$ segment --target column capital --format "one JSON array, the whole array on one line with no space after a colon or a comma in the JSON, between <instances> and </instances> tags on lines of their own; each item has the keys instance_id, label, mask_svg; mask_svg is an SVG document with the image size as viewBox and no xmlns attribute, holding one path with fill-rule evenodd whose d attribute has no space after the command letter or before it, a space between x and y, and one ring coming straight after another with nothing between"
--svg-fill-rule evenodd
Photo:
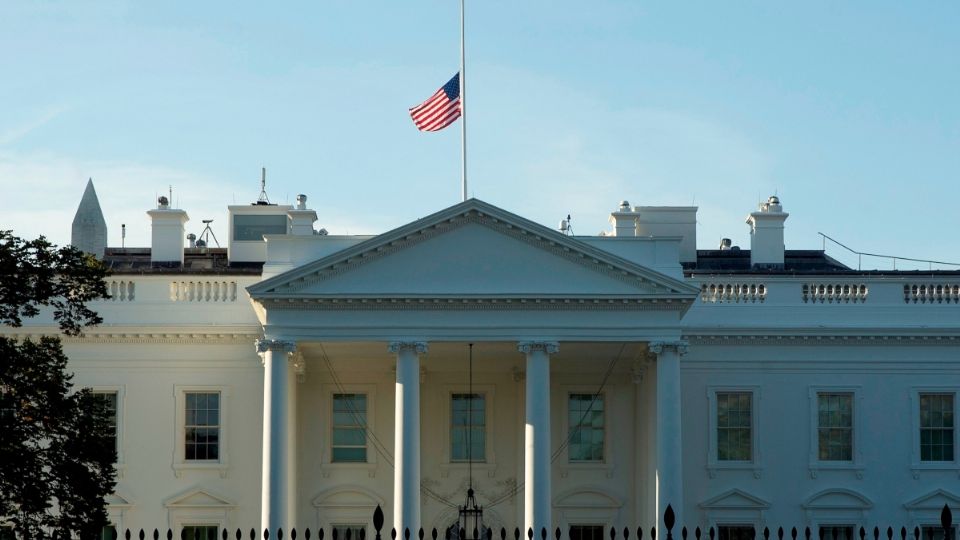
<instances>
[{"instance_id":1,"label":"column capital","mask_svg":"<svg viewBox=\"0 0 960 540\"><path fill-rule=\"evenodd\" d=\"M648 343L648 350L652 353L659 356L665 351L673 350L676 353L681 356L687 354L689 346L689 342L685 340L661 340L657 341L652 341Z\"/></svg>"},{"instance_id":2,"label":"column capital","mask_svg":"<svg viewBox=\"0 0 960 540\"><path fill-rule=\"evenodd\" d=\"M256 350L258 354L262 354L268 352L268 351L276 353L286 353L288 354L296 352L296 343L290 340L276 339L258 339L256 342Z\"/></svg>"},{"instance_id":3,"label":"column capital","mask_svg":"<svg viewBox=\"0 0 960 540\"><path fill-rule=\"evenodd\" d=\"M522 341L517 344L518 351L525 354L529 354L533 352L543 352L549 355L552 354L557 353L559 349L559 344L555 341Z\"/></svg>"},{"instance_id":4,"label":"column capital","mask_svg":"<svg viewBox=\"0 0 960 540\"><path fill-rule=\"evenodd\" d=\"M404 350L410 350L419 354L426 354L429 348L428 343L424 341L393 341L388 344L388 351L392 353L399 353Z\"/></svg>"}]
</instances>

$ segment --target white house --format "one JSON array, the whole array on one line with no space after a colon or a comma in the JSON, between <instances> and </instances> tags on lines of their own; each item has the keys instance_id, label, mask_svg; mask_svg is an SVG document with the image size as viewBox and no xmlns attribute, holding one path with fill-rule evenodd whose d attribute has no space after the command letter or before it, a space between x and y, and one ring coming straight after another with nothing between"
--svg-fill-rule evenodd
<instances>
[{"instance_id":1,"label":"white house","mask_svg":"<svg viewBox=\"0 0 960 540\"><path fill-rule=\"evenodd\" d=\"M960 506L960 458L956 420L960 387L960 271L857 271L817 251L785 250L783 232L787 216L775 196L748 217L752 249L697 250L695 207L634 207L624 202L611 215L611 231L601 236L570 236L473 198L374 237L315 233L316 215L301 198L296 206L260 204L230 206L227 248L185 246L187 213L163 202L148 212L153 224L152 248L105 248L112 299L95 304L105 323L65 342L78 385L92 387L115 403L119 482L109 508L117 529L187 528L189 535L258 527L367 529L379 504L392 525L444 529L457 521L457 510L471 484L489 527L559 527L576 540L600 540L605 529L655 525L668 503L688 528L717 526L721 540L750 538L745 527L808 526L826 538L850 537L856 527L936 525L942 505ZM89 215L96 198L91 185L77 214L86 225L73 242L95 253L103 239ZM54 331L49 318L2 333L24 336Z\"/></svg>"}]
</instances>

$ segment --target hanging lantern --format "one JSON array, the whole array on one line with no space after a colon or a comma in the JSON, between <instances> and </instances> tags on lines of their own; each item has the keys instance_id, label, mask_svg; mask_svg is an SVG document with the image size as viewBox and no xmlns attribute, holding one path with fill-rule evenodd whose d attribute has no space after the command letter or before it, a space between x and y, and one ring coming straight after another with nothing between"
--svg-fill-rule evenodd
<instances>
[{"instance_id":1,"label":"hanging lantern","mask_svg":"<svg viewBox=\"0 0 960 540\"><path fill-rule=\"evenodd\" d=\"M464 506L459 507L459 540L481 540L484 530L482 517L483 509L477 505L472 487L467 491L467 495Z\"/></svg>"}]
</instances>

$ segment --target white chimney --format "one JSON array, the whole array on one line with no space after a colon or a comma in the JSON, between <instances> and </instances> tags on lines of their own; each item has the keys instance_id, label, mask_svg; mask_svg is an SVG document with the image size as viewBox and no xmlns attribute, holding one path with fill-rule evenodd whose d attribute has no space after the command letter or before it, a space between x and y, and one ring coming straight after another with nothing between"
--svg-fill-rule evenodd
<instances>
[{"instance_id":1,"label":"white chimney","mask_svg":"<svg viewBox=\"0 0 960 540\"><path fill-rule=\"evenodd\" d=\"M629 202L624 200L620 204L617 210L611 213L609 221L614 227L613 236L636 236L636 225L637 213L632 210Z\"/></svg>"},{"instance_id":2,"label":"white chimney","mask_svg":"<svg viewBox=\"0 0 960 540\"><path fill-rule=\"evenodd\" d=\"M666 206L662 207L648 206L634 207L637 222L636 231L636 236L653 237L680 237L679 262L697 262L696 226L696 214L699 207L693 206Z\"/></svg>"},{"instance_id":3,"label":"white chimney","mask_svg":"<svg viewBox=\"0 0 960 540\"><path fill-rule=\"evenodd\" d=\"M310 236L314 234L313 229L313 223L318 219L317 212L306 207L307 195L301 194L297 196L297 204L295 208L288 211L290 234L297 236Z\"/></svg>"},{"instance_id":4,"label":"white chimney","mask_svg":"<svg viewBox=\"0 0 960 540\"><path fill-rule=\"evenodd\" d=\"M151 263L178 264L182 266L184 258L185 223L190 219L184 210L171 208L168 198L163 196L158 199L158 207L147 212L151 219L152 223Z\"/></svg>"},{"instance_id":5,"label":"white chimney","mask_svg":"<svg viewBox=\"0 0 960 540\"><path fill-rule=\"evenodd\" d=\"M751 265L755 267L782 267L784 263L784 223L789 214L784 212L777 196L770 196L766 202L759 205L759 211L751 213L745 222L751 227Z\"/></svg>"}]
</instances>

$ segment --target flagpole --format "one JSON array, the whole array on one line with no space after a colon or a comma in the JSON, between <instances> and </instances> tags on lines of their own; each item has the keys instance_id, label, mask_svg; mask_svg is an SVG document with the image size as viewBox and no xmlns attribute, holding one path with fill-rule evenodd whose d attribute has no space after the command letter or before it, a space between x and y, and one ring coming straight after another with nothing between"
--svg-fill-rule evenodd
<instances>
[{"instance_id":1,"label":"flagpole","mask_svg":"<svg viewBox=\"0 0 960 540\"><path fill-rule=\"evenodd\" d=\"M467 184L467 163L466 140L466 122L465 99L465 67L464 10L464 4L465 0L460 0L460 79L459 83L460 88L461 126L462 181L462 201L466 201L468 197Z\"/></svg>"}]
</instances>

